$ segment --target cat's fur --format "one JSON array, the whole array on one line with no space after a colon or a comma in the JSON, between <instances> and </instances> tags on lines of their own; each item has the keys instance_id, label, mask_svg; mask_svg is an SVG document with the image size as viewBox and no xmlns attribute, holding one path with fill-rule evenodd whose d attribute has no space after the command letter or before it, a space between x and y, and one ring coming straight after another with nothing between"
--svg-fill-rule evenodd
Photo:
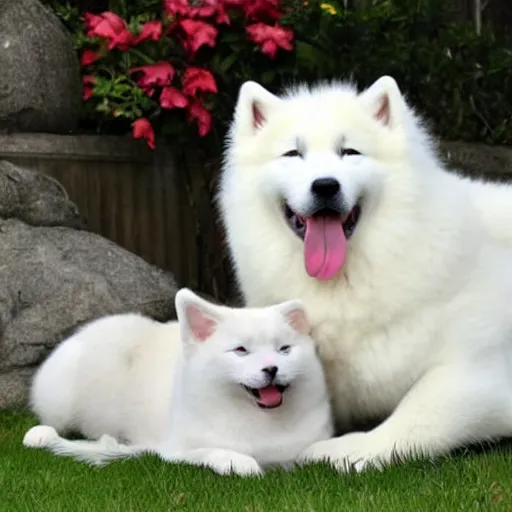
<instances>
[{"instance_id":1,"label":"cat's fur","mask_svg":"<svg viewBox=\"0 0 512 512\"><path fill-rule=\"evenodd\" d=\"M264 308L230 308L211 304L183 288L176 296L177 321L164 324L133 314L109 316L89 324L59 346L38 371L33 384L31 403L43 424L30 430L23 441L26 446L45 446L55 453L98 464L151 451L168 460L208 466L219 473L260 474L265 466L291 464L304 449L316 441L332 436L331 413L322 369L309 334L309 325L301 303L294 300ZM93 441L70 441L58 435L70 431L77 431ZM280 386L289 386L283 393Z\"/></svg>"}]
</instances>

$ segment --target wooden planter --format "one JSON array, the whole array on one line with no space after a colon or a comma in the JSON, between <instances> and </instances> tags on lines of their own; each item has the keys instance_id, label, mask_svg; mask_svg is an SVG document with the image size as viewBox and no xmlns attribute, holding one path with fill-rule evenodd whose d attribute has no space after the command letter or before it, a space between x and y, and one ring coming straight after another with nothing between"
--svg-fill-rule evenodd
<instances>
[{"instance_id":1,"label":"wooden planter","mask_svg":"<svg viewBox=\"0 0 512 512\"><path fill-rule=\"evenodd\" d=\"M0 135L0 158L29 169L51 175L61 182L87 222L87 229L108 238L152 263L173 273L181 286L189 286L226 302L233 295L225 249L213 202L215 183L219 167L218 162L207 162L196 149L178 158L163 147L154 152L148 149L144 143L127 137L106 136L35 134Z\"/></svg>"}]
</instances>

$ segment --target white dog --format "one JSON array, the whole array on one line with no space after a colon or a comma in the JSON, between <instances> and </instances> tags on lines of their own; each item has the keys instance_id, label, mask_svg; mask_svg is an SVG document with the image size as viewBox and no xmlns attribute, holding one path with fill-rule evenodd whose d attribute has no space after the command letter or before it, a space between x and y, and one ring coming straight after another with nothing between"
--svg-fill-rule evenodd
<instances>
[{"instance_id":1,"label":"white dog","mask_svg":"<svg viewBox=\"0 0 512 512\"><path fill-rule=\"evenodd\" d=\"M413 455L434 456L471 442L512 435L512 251L496 241L507 237L502 224L493 226L493 212L483 220L481 210L505 189L488 185L476 184L445 171L436 156L427 133L402 96L394 79L384 76L361 94L343 82L293 90L279 98L252 81L241 87L228 143L219 201L239 284L249 306L262 306L293 298L303 300L324 365L339 431L350 432L358 423L380 417L384 422L370 432L357 432L314 444L300 456L305 461L327 459L340 469L387 465L396 456L401 458Z\"/></svg>"},{"instance_id":2,"label":"white dog","mask_svg":"<svg viewBox=\"0 0 512 512\"><path fill-rule=\"evenodd\" d=\"M135 314L116 315L93 321L59 346L41 367L34 380L31 400L33 408L44 424L29 430L24 439L25 446L46 447L57 454L66 455L97 464L150 451L157 453L167 460L207 466L221 474L234 473L245 475L262 474L262 467L293 464L297 456L312 442L332 436L331 412L321 364L316 355L306 316L299 301L290 301L274 306L256 309L234 309L211 304L183 288L175 297L179 322L163 324ZM59 436L56 430L62 433L74 430L99 441L69 441Z\"/></svg>"}]
</instances>

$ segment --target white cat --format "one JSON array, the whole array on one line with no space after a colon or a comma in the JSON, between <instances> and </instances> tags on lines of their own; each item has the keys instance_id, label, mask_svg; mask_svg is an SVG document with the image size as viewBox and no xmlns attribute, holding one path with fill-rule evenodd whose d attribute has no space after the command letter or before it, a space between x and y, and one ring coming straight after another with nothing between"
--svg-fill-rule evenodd
<instances>
[{"instance_id":1,"label":"white cat","mask_svg":"<svg viewBox=\"0 0 512 512\"><path fill-rule=\"evenodd\" d=\"M262 474L262 467L291 465L300 453L315 441L328 439L332 434L331 412L322 369L309 334L310 329L301 301L288 301L271 307L238 309L210 304L185 288L175 296L178 321L163 324L135 314L115 315L93 321L61 344L40 368L34 379L31 397L32 407L43 423L27 432L23 441L25 446L46 447L56 454L66 455L97 464L146 452L155 452L165 459L207 466L221 474L235 473L243 475ZM57 432L77 431L93 441L71 441L60 437Z\"/></svg>"}]
</instances>

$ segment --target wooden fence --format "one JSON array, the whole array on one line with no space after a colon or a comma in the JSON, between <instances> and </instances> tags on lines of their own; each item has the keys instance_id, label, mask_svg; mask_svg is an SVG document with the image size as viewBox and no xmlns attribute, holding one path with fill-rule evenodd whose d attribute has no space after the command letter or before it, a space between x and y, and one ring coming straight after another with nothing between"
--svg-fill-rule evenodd
<instances>
[{"instance_id":1,"label":"wooden fence","mask_svg":"<svg viewBox=\"0 0 512 512\"><path fill-rule=\"evenodd\" d=\"M219 167L217 162L207 162L197 150L179 161L169 151L162 147L155 152L150 151L143 143L127 137L101 136L69 136L38 134L14 134L0 137L0 157L27 168L51 175L61 182L87 222L87 228L106 237L142 257L147 261L174 273L179 284L190 286L223 300L232 294L232 282L226 258L227 253L219 227L212 199Z\"/></svg>"}]
</instances>

